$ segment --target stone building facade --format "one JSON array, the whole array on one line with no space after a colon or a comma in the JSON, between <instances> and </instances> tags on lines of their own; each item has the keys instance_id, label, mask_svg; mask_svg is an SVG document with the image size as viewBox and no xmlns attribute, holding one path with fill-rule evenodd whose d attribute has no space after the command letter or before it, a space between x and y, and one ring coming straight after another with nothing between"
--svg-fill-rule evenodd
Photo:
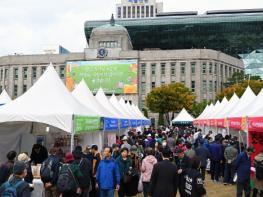
<instances>
[{"instance_id":1,"label":"stone building facade","mask_svg":"<svg viewBox=\"0 0 263 197\"><path fill-rule=\"evenodd\" d=\"M132 44L128 32L124 27L117 25L112 21L111 25L106 25L102 27L95 28L90 39L90 43L89 48L84 49L85 52L64 54L23 55L6 56L0 57L0 90L6 89L10 96L13 98L20 96L32 86L45 70L51 61L52 62L62 80L65 82L65 71L66 63L70 61L109 60L121 60L134 59L138 61L139 68L138 73L138 94L121 95L125 100L133 102L143 108L145 104L145 97L153 88L158 87L164 84L168 84L178 82L182 82L196 94L198 102L205 100L214 100L217 93L221 91L223 87L223 83L236 72L239 72L244 69L243 61L218 51L207 49L164 50L151 49L140 51L136 50L132 50ZM107 49L107 56L103 57L98 57L98 50L102 48Z\"/></svg>"}]
</instances>

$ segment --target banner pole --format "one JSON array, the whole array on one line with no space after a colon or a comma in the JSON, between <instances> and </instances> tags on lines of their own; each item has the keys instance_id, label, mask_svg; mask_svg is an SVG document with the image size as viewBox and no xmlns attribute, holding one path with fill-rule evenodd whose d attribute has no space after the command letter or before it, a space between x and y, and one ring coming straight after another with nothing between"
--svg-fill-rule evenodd
<instances>
[{"instance_id":1,"label":"banner pole","mask_svg":"<svg viewBox=\"0 0 263 197\"><path fill-rule=\"evenodd\" d=\"M72 123L71 136L71 144L70 151L72 152L74 148L74 138L75 130L74 126L75 128L74 121L74 115L72 115Z\"/></svg>"}]
</instances>

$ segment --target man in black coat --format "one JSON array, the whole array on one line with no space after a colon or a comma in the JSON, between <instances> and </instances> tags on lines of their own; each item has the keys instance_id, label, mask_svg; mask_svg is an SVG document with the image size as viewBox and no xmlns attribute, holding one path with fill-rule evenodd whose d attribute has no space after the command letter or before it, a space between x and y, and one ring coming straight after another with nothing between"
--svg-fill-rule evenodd
<instances>
[{"instance_id":1,"label":"man in black coat","mask_svg":"<svg viewBox=\"0 0 263 197\"><path fill-rule=\"evenodd\" d=\"M180 148L179 147L176 151L175 156L175 161L177 168L177 174L178 174L177 178L177 182L179 190L180 195L182 196L183 192L181 188L182 188L181 186L183 181L183 177L186 171L189 167L189 165L190 159L185 155L184 151Z\"/></svg>"},{"instance_id":2,"label":"man in black coat","mask_svg":"<svg viewBox=\"0 0 263 197\"><path fill-rule=\"evenodd\" d=\"M176 195L177 187L177 169L175 165L171 162L169 160L171 153L170 149L166 148L162 151L163 159L164 160L154 165L150 181L149 194L149 196L156 197L173 197Z\"/></svg>"},{"instance_id":3,"label":"man in black coat","mask_svg":"<svg viewBox=\"0 0 263 197\"><path fill-rule=\"evenodd\" d=\"M201 162L201 166L200 168L202 176L202 180L204 181L205 179L205 174L207 163L207 159L210 158L210 153L208 149L204 146L204 141L202 138L199 142L199 146L195 149L196 155L199 159Z\"/></svg>"}]
</instances>

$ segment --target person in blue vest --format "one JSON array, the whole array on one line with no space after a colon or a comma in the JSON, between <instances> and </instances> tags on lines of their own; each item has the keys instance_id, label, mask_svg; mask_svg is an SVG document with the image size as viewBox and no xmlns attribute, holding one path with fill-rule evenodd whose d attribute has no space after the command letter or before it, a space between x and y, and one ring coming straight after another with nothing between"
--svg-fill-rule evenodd
<instances>
[{"instance_id":1,"label":"person in blue vest","mask_svg":"<svg viewBox=\"0 0 263 197\"><path fill-rule=\"evenodd\" d=\"M239 154L236 161L237 175L237 197L242 197L243 189L245 193L245 197L249 197L250 195L250 174L251 162L250 157L253 152L254 152L254 148L252 147L248 147L248 148Z\"/></svg>"}]
</instances>

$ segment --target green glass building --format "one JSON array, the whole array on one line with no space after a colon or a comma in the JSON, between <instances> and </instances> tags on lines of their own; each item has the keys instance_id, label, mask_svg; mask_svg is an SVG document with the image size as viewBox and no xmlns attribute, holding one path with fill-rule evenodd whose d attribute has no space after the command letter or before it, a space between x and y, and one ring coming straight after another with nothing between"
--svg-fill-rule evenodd
<instances>
[{"instance_id":1,"label":"green glass building","mask_svg":"<svg viewBox=\"0 0 263 197\"><path fill-rule=\"evenodd\" d=\"M250 54L255 51L263 49L263 9L247 9L245 10L232 10L208 11L202 15L197 15L197 12L161 13L154 18L140 19L134 19L116 20L116 23L127 28L134 50L155 49L160 49L164 50L171 49L204 49L202 48L218 50L235 57L243 59L246 56L243 54ZM89 40L92 29L99 26L107 24L109 20L104 20L100 21L85 21L85 33L87 41ZM263 67L263 63L260 63L257 67Z\"/></svg>"}]
</instances>

